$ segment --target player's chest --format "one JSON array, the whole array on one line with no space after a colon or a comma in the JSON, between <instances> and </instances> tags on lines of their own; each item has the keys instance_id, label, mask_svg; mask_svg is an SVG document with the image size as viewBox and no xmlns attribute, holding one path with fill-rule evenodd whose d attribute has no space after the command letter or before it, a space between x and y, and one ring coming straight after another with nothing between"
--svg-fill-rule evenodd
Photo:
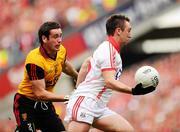
<instances>
[{"instance_id":1,"label":"player's chest","mask_svg":"<svg viewBox=\"0 0 180 132\"><path fill-rule=\"evenodd\" d=\"M55 61L51 60L47 60L44 64L45 68L44 70L45 72L45 76L49 76L60 75L62 71L63 60L59 59Z\"/></svg>"},{"instance_id":2,"label":"player's chest","mask_svg":"<svg viewBox=\"0 0 180 132\"><path fill-rule=\"evenodd\" d=\"M120 55L117 55L116 58L115 64L115 68L116 72L115 77L116 80L119 80L120 77L122 72L122 61Z\"/></svg>"},{"instance_id":3,"label":"player's chest","mask_svg":"<svg viewBox=\"0 0 180 132\"><path fill-rule=\"evenodd\" d=\"M122 60L119 54L115 54L113 58L113 63L116 70L121 69L122 69Z\"/></svg>"}]
</instances>

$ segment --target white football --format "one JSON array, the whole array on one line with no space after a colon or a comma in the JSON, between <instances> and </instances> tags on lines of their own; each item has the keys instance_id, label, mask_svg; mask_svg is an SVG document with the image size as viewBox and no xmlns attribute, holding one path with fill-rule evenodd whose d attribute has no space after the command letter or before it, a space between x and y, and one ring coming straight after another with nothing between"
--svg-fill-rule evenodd
<instances>
[{"instance_id":1,"label":"white football","mask_svg":"<svg viewBox=\"0 0 180 132\"><path fill-rule=\"evenodd\" d=\"M141 67L136 71L135 76L135 80L136 84L142 83L143 88L145 88L151 86L157 87L157 86L159 82L160 77L158 71L154 68L150 66L143 66Z\"/></svg>"}]
</instances>

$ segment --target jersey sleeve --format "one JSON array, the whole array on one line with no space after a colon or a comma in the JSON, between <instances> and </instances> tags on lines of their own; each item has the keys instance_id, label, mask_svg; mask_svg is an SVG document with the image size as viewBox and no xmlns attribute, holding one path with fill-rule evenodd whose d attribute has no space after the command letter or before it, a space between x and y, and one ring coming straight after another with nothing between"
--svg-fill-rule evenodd
<instances>
[{"instance_id":1,"label":"jersey sleeve","mask_svg":"<svg viewBox=\"0 0 180 132\"><path fill-rule=\"evenodd\" d=\"M38 55L33 53L34 52L31 52L27 55L25 63L25 67L27 72L27 74L30 80L36 80L43 79L45 75L44 72L44 65L42 59L42 57Z\"/></svg>"},{"instance_id":2,"label":"jersey sleeve","mask_svg":"<svg viewBox=\"0 0 180 132\"><path fill-rule=\"evenodd\" d=\"M44 78L44 70L40 67L34 64L30 63L28 63L27 65L26 63L26 67L25 65L27 72L27 73L29 77L30 80L39 80Z\"/></svg>"},{"instance_id":3,"label":"jersey sleeve","mask_svg":"<svg viewBox=\"0 0 180 132\"><path fill-rule=\"evenodd\" d=\"M95 60L97 65L99 66L102 71L107 70L115 70L115 51L111 44L107 43L105 44L100 45L96 51L96 53L94 55Z\"/></svg>"}]
</instances>

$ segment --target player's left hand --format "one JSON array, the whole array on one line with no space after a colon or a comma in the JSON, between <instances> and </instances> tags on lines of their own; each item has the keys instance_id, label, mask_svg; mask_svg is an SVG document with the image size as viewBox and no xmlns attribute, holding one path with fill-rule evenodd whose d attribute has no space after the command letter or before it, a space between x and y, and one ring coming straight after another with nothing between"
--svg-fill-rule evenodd
<instances>
[{"instance_id":1,"label":"player's left hand","mask_svg":"<svg viewBox=\"0 0 180 132\"><path fill-rule=\"evenodd\" d=\"M155 90L156 88L152 86L151 86L144 88L143 87L141 83L137 84L133 89L132 87L132 94L135 95L142 95L147 94Z\"/></svg>"}]
</instances>

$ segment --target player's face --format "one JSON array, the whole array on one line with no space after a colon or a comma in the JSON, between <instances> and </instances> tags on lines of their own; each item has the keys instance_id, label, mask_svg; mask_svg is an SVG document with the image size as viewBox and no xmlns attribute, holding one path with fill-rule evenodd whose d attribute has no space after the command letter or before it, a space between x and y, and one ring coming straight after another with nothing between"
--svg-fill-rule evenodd
<instances>
[{"instance_id":1,"label":"player's face","mask_svg":"<svg viewBox=\"0 0 180 132\"><path fill-rule=\"evenodd\" d=\"M59 50L62 40L62 31L59 27L59 29L54 29L50 30L50 33L49 38L47 44L49 50L51 51L55 51L55 52Z\"/></svg>"},{"instance_id":2,"label":"player's face","mask_svg":"<svg viewBox=\"0 0 180 132\"><path fill-rule=\"evenodd\" d=\"M121 32L121 39L122 43L123 43L127 44L131 38L131 26L129 22L127 21L125 21L125 27L124 31Z\"/></svg>"}]
</instances>

